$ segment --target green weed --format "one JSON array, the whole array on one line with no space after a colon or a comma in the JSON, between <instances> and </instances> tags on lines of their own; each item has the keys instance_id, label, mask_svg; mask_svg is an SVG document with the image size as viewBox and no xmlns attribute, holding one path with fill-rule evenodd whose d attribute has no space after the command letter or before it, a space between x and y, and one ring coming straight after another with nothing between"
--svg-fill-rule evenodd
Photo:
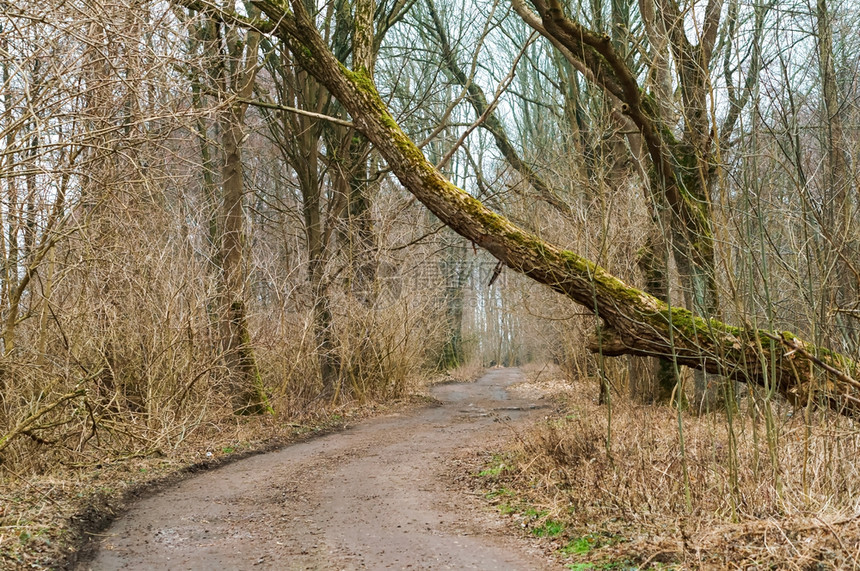
<instances>
[{"instance_id":1,"label":"green weed","mask_svg":"<svg viewBox=\"0 0 860 571\"><path fill-rule=\"evenodd\" d=\"M478 476L482 477L497 476L501 474L505 467L504 464L500 464L500 465L490 468L485 469L478 473Z\"/></svg>"},{"instance_id":2,"label":"green weed","mask_svg":"<svg viewBox=\"0 0 860 571\"><path fill-rule=\"evenodd\" d=\"M565 567L573 571L607 571L614 570L633 571L639 568L625 561L616 561L614 562L609 562L599 563L587 562L567 564Z\"/></svg>"},{"instance_id":3,"label":"green weed","mask_svg":"<svg viewBox=\"0 0 860 571\"><path fill-rule=\"evenodd\" d=\"M572 540L564 547L560 550L564 555L584 554L590 551L592 547L591 542L588 537L581 537Z\"/></svg>"},{"instance_id":4,"label":"green weed","mask_svg":"<svg viewBox=\"0 0 860 571\"><path fill-rule=\"evenodd\" d=\"M516 507L510 504L504 503L497 506L500 512L504 515L509 515L518 511Z\"/></svg>"},{"instance_id":5,"label":"green weed","mask_svg":"<svg viewBox=\"0 0 860 571\"><path fill-rule=\"evenodd\" d=\"M542 525L532 529L532 534L538 537L555 537L561 534L564 530L564 524L561 522L556 520L548 519Z\"/></svg>"},{"instance_id":6,"label":"green weed","mask_svg":"<svg viewBox=\"0 0 860 571\"><path fill-rule=\"evenodd\" d=\"M487 493L486 496L488 499L492 499L497 498L503 496L513 496L514 492L507 488L501 487L502 488L495 489Z\"/></svg>"}]
</instances>

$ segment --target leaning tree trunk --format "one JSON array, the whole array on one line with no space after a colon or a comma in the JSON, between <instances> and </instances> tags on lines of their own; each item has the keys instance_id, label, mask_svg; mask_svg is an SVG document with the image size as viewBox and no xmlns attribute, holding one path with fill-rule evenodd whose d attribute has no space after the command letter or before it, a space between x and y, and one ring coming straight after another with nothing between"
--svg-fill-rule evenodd
<instances>
[{"instance_id":1,"label":"leaning tree trunk","mask_svg":"<svg viewBox=\"0 0 860 571\"><path fill-rule=\"evenodd\" d=\"M732 327L714 319L705 320L684 309L672 307L645 292L632 288L590 261L570 251L563 250L517 227L444 178L397 125L365 73L348 71L331 54L299 1L292 3L293 13L287 12L283 6L264 0L255 2L274 23L271 29L289 44L298 62L334 95L350 113L357 128L375 145L401 183L439 218L458 233L490 252L505 265L563 294L593 312L605 323L601 333L604 355L662 356L680 364L775 389L793 403L808 403L807 399L852 417L860 414L860 383L853 378L860 370L846 357L806 343L790 333Z\"/></svg>"}]
</instances>

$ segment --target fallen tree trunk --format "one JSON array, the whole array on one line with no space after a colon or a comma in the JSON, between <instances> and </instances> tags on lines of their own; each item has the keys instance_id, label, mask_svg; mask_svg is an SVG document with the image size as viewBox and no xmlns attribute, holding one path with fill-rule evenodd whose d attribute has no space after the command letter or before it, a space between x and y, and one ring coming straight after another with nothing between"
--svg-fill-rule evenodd
<instances>
[{"instance_id":1,"label":"fallen tree trunk","mask_svg":"<svg viewBox=\"0 0 860 571\"><path fill-rule=\"evenodd\" d=\"M777 391L796 405L812 402L850 416L860 416L860 383L854 379L860 372L856 364L844 356L807 343L788 332L775 333L758 329L733 327L719 321L702 319L683 309L673 307L640 290L628 286L597 265L571 251L562 250L517 227L447 180L433 167L392 118L365 71L350 71L331 54L299 0L293 0L291 12L276 0L253 1L270 19L263 25L289 45L299 63L335 96L350 114L357 129L373 143L404 187L453 230L490 252L505 265L565 295L603 320L600 339L603 355L631 355L664 357L685 365Z\"/></svg>"}]
</instances>

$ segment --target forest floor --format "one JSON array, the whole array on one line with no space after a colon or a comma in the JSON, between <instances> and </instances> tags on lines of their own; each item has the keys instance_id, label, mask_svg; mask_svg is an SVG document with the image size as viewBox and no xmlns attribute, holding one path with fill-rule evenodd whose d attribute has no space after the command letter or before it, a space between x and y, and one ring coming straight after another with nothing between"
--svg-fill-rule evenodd
<instances>
[{"instance_id":1,"label":"forest floor","mask_svg":"<svg viewBox=\"0 0 860 571\"><path fill-rule=\"evenodd\" d=\"M153 491L101 533L93 534L85 556L77 564L76 569L381 569L548 569L561 567L539 543L511 531L505 520L492 510L481 496L472 494L464 481L473 477L468 468L486 459L486 450L496 448L549 407L538 393L515 396L506 389L524 378L517 369L494 369L474 383L446 383L431 388L434 405L393 412L362 421L351 428L222 466Z\"/></svg>"}]
</instances>

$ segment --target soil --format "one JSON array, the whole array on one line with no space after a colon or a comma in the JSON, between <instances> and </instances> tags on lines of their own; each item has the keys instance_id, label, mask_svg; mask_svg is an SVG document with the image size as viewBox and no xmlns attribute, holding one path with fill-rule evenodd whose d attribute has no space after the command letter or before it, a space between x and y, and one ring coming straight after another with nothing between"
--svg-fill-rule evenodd
<instances>
[{"instance_id":1,"label":"soil","mask_svg":"<svg viewBox=\"0 0 860 571\"><path fill-rule=\"evenodd\" d=\"M452 478L462 460L498 446L517 428L542 413L543 403L534 395L515 395L505 389L524 379L519 369L494 369L474 383L438 385L431 390L439 405L367 420L347 430L240 461L188 479L142 500L98 537L94 558L77 566L79 570L142 569L303 569L326 570L369 569L557 569L560 565L523 537L512 535L506 523Z\"/></svg>"}]
</instances>

